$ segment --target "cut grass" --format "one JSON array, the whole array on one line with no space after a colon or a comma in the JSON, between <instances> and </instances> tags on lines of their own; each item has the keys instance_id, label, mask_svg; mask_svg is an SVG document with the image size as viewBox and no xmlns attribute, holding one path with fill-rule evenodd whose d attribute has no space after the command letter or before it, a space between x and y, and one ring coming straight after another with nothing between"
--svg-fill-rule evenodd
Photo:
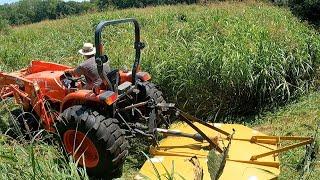
<instances>
[{"instance_id":1,"label":"cut grass","mask_svg":"<svg viewBox=\"0 0 320 180\"><path fill-rule=\"evenodd\" d=\"M317 125L320 125L320 92L314 92L310 94L301 98L296 102L291 104L276 111L267 113L257 120L255 124L251 126L259 131L263 132L269 135L296 136L314 136L316 131ZM280 156L281 166L281 174L280 179L298 179L301 175L295 170L298 165L305 152L305 148L301 148L295 149L284 153ZM309 175L308 179L318 179L320 176L320 157L318 153L317 164L314 171ZM316 141L320 142L320 132L319 130Z\"/></svg>"}]
</instances>

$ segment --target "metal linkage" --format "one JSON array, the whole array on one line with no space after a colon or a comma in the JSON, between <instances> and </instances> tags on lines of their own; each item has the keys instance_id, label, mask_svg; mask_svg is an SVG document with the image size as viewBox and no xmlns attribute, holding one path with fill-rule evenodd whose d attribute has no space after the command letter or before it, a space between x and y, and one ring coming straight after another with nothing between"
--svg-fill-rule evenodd
<instances>
[{"instance_id":1,"label":"metal linkage","mask_svg":"<svg viewBox=\"0 0 320 180\"><path fill-rule=\"evenodd\" d=\"M292 144L292 145L282 147L278 149L274 150L264 153L256 155L254 155L249 159L252 160L257 160L263 157L276 154L290 150L304 145L310 144L315 140L311 137L299 137L295 136L291 137L285 136L253 136L257 141L252 143L260 142L259 141L259 139L263 139L276 140L279 144L280 142L280 140L298 141L302 141L301 142ZM271 143L265 142L265 144L269 144ZM262 143L261 140L260 143Z\"/></svg>"},{"instance_id":2,"label":"metal linkage","mask_svg":"<svg viewBox=\"0 0 320 180\"><path fill-rule=\"evenodd\" d=\"M165 107L171 109L175 114L178 118L186 123L198 133L196 134L190 134L179 132L173 132L169 130L164 131L161 129L157 132L163 133L168 135L169 134L173 136L180 136L192 138L196 140L197 141L201 141L206 140L210 145L211 150L212 148L216 149L219 153L223 153L223 150L216 141L213 140L209 137L200 129L192 122L196 122L209 128L222 134L226 136L230 139L230 134L227 132L215 127L214 126L203 121L191 115L186 113L175 107L176 106L172 103L162 103L155 106L160 107Z\"/></svg>"},{"instance_id":3,"label":"metal linkage","mask_svg":"<svg viewBox=\"0 0 320 180\"><path fill-rule=\"evenodd\" d=\"M215 149L220 153L224 152L223 151L216 142L212 141L212 139L211 139L202 131L195 125L194 125L192 120L195 120L193 119L189 119L188 116L185 115L187 114L179 111L177 111L178 115L178 117L185 122L196 131L208 142L209 142L210 146L210 147ZM194 121L197 122L197 121L198 120ZM191 116L190 114L189 116Z\"/></svg>"}]
</instances>

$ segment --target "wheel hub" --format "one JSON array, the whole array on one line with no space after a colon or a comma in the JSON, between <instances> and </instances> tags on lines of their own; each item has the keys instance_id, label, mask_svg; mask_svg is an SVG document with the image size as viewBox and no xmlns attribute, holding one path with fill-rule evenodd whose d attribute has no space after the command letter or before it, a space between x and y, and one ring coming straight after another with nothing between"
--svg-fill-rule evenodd
<instances>
[{"instance_id":1,"label":"wheel hub","mask_svg":"<svg viewBox=\"0 0 320 180\"><path fill-rule=\"evenodd\" d=\"M88 168L91 168L96 167L99 161L99 155L97 149L91 140L83 133L79 131L73 130L68 130L64 133L63 138L63 142L65 146L67 153L72 155L79 164Z\"/></svg>"}]
</instances>

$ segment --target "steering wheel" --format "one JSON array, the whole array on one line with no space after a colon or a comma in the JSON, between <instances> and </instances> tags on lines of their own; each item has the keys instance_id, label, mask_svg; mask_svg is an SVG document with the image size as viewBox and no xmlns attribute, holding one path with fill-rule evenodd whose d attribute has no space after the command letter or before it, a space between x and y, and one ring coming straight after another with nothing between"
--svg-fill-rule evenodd
<instances>
[{"instance_id":1,"label":"steering wheel","mask_svg":"<svg viewBox=\"0 0 320 180\"><path fill-rule=\"evenodd\" d=\"M84 77L82 76L78 77L74 77L70 74L72 73L64 72L63 75L66 78L62 78L62 81L65 86L69 89L71 88L75 88L76 87L76 83L80 81L83 83L84 83Z\"/></svg>"}]
</instances>

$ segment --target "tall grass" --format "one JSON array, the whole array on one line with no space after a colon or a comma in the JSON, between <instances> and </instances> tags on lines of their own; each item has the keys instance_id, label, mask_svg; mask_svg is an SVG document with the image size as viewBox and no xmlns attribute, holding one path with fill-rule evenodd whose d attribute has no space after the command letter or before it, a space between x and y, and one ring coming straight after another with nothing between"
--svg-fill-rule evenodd
<instances>
[{"instance_id":1,"label":"tall grass","mask_svg":"<svg viewBox=\"0 0 320 180\"><path fill-rule=\"evenodd\" d=\"M42 140L40 141L29 142L25 141L24 143L19 142L1 134L0 139L0 179L80 179L88 179L86 175L84 174L84 170L78 169L76 164L72 161L68 162L64 160L63 155L57 148L50 146Z\"/></svg>"},{"instance_id":2,"label":"tall grass","mask_svg":"<svg viewBox=\"0 0 320 180\"><path fill-rule=\"evenodd\" d=\"M223 3L206 6L193 5L189 6L182 5L140 9L133 9L92 14L55 21L48 21L36 24L14 28L10 35L0 35L0 70L11 71L25 66L33 59L41 59L77 66L83 59L76 53L85 41L93 41L93 30L100 20L136 17L142 25L142 38L147 43L147 47L143 52L142 62L144 70L149 71L168 97L170 101L177 101L180 106L199 115L232 114L244 114L256 111L261 108L283 103L308 90L312 85L315 69L319 63L319 54L320 39L318 34L295 18L288 10L263 4L239 3ZM110 56L113 67L121 68L125 66L130 68L133 61L133 27L125 26L106 28L104 35L106 51Z\"/></svg>"},{"instance_id":3,"label":"tall grass","mask_svg":"<svg viewBox=\"0 0 320 180\"><path fill-rule=\"evenodd\" d=\"M44 129L38 130L33 133L28 132L22 133L24 130L19 125L17 118L12 110L18 110L16 105L14 105L10 98L0 102L0 179L80 179L88 179L84 169L77 167L77 163L72 160L68 161L65 157L63 152L59 147L51 134L46 133Z\"/></svg>"},{"instance_id":4,"label":"tall grass","mask_svg":"<svg viewBox=\"0 0 320 180\"><path fill-rule=\"evenodd\" d=\"M180 106L199 115L231 114L248 113L264 107L283 103L307 91L313 82L315 70L319 68L320 42L319 35L305 24L300 22L287 10L263 4L239 3L222 3L205 6L192 5L166 6L153 8L121 10L98 13L54 21L47 21L35 24L13 28L5 34L0 32L0 71L13 71L26 66L33 59L41 59L75 66L83 60L77 53L83 43L88 41L93 42L93 35L94 27L102 20L132 17L136 17L142 25L142 38L148 46L143 52L142 62L143 68L151 73L155 81L162 89L170 101L177 101ZM62 153L42 142L37 142L33 144L29 142L19 143L4 136L0 136L0 179L9 179L17 176L17 179L29 179L33 177L57 179L68 179L79 178L75 164L61 161ZM133 60L133 28L126 26L108 28L103 34L107 51L114 68L131 67ZM285 156L285 159L293 160ZM1 122L3 117L1 113Z\"/></svg>"}]
</instances>

